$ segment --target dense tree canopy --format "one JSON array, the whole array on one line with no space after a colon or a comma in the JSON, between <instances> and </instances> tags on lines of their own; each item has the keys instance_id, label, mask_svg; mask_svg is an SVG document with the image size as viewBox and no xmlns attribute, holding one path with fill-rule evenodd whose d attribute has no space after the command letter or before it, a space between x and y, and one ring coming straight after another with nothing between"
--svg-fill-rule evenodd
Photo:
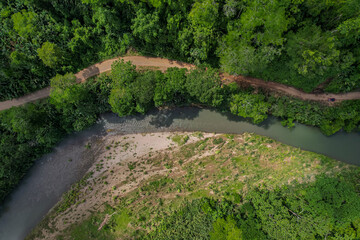
<instances>
[{"instance_id":1,"label":"dense tree canopy","mask_svg":"<svg viewBox=\"0 0 360 240\"><path fill-rule=\"evenodd\" d=\"M65 128L68 132L72 132L74 130L79 131L92 124L96 121L99 107L102 105L96 102L96 96L93 92L89 90L90 86L89 84L76 84L76 78L72 73L68 73L64 75L57 75L51 79L51 86L50 101L62 115L63 128Z\"/></svg>"},{"instance_id":2,"label":"dense tree canopy","mask_svg":"<svg viewBox=\"0 0 360 240\"><path fill-rule=\"evenodd\" d=\"M5 0L0 3L2 25L0 29L1 42L0 83L0 100L16 97L48 85L49 79L59 73L74 72L95 62L116 55L123 54L131 47L143 54L163 56L196 63L207 63L231 73L250 75L295 86L310 92L320 84L326 82L321 91L341 92L354 90L360 86L360 31L359 25L360 5L357 0L341 1L311 0L291 1L293 0L255 1L227 0L184 0L174 1L152 0L97 0L53 1L23 0L15 1Z\"/></svg>"},{"instance_id":3,"label":"dense tree canopy","mask_svg":"<svg viewBox=\"0 0 360 240\"><path fill-rule=\"evenodd\" d=\"M293 121L319 127L325 134L330 135L342 129L351 131L360 127L360 101L346 101L334 107L261 93L253 94L252 90L241 90L233 85L227 86L222 85L216 67L231 73L250 75L295 86L309 92L314 90L320 83L325 83L320 91L344 92L360 88L360 5L358 0L339 1L331 0L276 0L272 1L210 0L182 0L176 1L154 0L88 0L47 1L43 0L2 0L0 4L0 101L23 95L51 84L52 89L49 100L4 111L0 115L0 202L26 172L33 160L50 149L66 133L82 130L94 123L100 113L111 110L121 116L138 113L146 113L152 106L179 105L193 103L220 108L258 123L264 120L269 113L283 120L284 125L293 126ZM169 69L165 72L145 70L138 71L131 63L115 62L110 75L103 75L84 84L77 84L73 73L98 61L123 54L129 49L137 51L141 54L163 56L207 66L188 71L184 69ZM247 228L235 228L233 219L224 217L215 221L216 231L205 233L216 238L220 236L231 239L233 233L241 232L245 237L253 223L245 220ZM320 226L316 236L326 236L323 224L327 224L342 231L340 238L351 232L352 236L358 220L354 220L352 227L340 225L343 219L324 220L319 218L308 222ZM268 221L265 233L272 236L287 236ZM335 198L336 210L352 218L349 208L342 208ZM307 200L300 203L303 208L313 211ZM260 193L272 197L264 202L279 198L275 193ZM253 231L259 240L263 238L263 231ZM327 215L333 214L324 203L322 207ZM251 208L261 208L254 201ZM276 211L283 212L284 208L279 205ZM355 201L348 199L358 211ZM300 226L295 224L293 231Z\"/></svg>"},{"instance_id":4,"label":"dense tree canopy","mask_svg":"<svg viewBox=\"0 0 360 240\"><path fill-rule=\"evenodd\" d=\"M271 190L260 187L249 189L245 197L240 204L228 200L216 201L208 198L204 198L185 203L177 210L160 222L159 226L148 235L146 239L190 239L267 239L358 239L360 235L360 218L358 214L360 210L360 197L353 184L334 178L323 176L318 176L315 182L288 185Z\"/></svg>"},{"instance_id":5,"label":"dense tree canopy","mask_svg":"<svg viewBox=\"0 0 360 240\"><path fill-rule=\"evenodd\" d=\"M254 123L260 123L266 119L270 104L264 101L265 97L262 95L247 93L240 93L233 95L230 104L230 110L233 114L246 118L248 117L253 119Z\"/></svg>"},{"instance_id":6,"label":"dense tree canopy","mask_svg":"<svg viewBox=\"0 0 360 240\"><path fill-rule=\"evenodd\" d=\"M209 69L202 68L196 69L191 71L187 76L186 83L185 85L190 96L194 98L194 100L204 104L212 106L217 107L221 105L224 99L222 92L221 83L218 73L215 69Z\"/></svg>"},{"instance_id":7,"label":"dense tree canopy","mask_svg":"<svg viewBox=\"0 0 360 240\"><path fill-rule=\"evenodd\" d=\"M47 67L55 68L58 64L60 64L62 60L62 56L61 51L56 44L54 44L49 42L45 42L42 46L41 48L37 49L37 52L39 57Z\"/></svg>"},{"instance_id":8,"label":"dense tree canopy","mask_svg":"<svg viewBox=\"0 0 360 240\"><path fill-rule=\"evenodd\" d=\"M179 105L183 103L186 103L188 98L188 94L185 87L186 79L185 72L186 74L186 69L170 68L165 73L164 77L160 78L156 86L154 98L155 106L160 106L168 104L175 104Z\"/></svg>"},{"instance_id":9,"label":"dense tree canopy","mask_svg":"<svg viewBox=\"0 0 360 240\"><path fill-rule=\"evenodd\" d=\"M224 36L223 41L220 45L219 51L220 61L223 69L229 73L242 74L250 74L264 69L270 62L274 60L275 56L280 55L285 39L283 33L287 30L290 20L286 12L286 8L289 3L283 3L280 1L266 1L265 4L261 1L250 1L248 6L245 11L241 14L240 18L229 22L228 27L228 34Z\"/></svg>"}]
</instances>

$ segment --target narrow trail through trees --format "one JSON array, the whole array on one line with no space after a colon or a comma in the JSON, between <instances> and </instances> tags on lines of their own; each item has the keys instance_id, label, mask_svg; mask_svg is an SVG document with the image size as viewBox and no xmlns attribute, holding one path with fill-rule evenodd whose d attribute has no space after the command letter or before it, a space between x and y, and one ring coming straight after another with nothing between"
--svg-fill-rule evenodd
<instances>
[{"instance_id":1,"label":"narrow trail through trees","mask_svg":"<svg viewBox=\"0 0 360 240\"><path fill-rule=\"evenodd\" d=\"M329 98L335 98L335 102L340 102L346 100L351 100L360 99L360 92L352 92L340 94L321 93L317 94L313 93L306 93L293 87L274 82L269 82L255 78L243 76L235 76L224 73L220 75L225 84L232 82L249 85L256 88L262 88L268 91L274 91L304 100L321 101L329 103ZM149 68L155 70L165 71L169 68L174 67L191 69L195 67L194 65L162 58L158 58L142 56L126 56L124 57L119 57L103 61L86 68L75 74L75 75L80 83L91 77L111 70L112 63L117 60L122 59L126 62L130 61L140 69L145 69ZM26 103L35 101L49 96L50 92L50 86L22 97L6 101L0 102L0 111L16 106L22 105Z\"/></svg>"}]
</instances>

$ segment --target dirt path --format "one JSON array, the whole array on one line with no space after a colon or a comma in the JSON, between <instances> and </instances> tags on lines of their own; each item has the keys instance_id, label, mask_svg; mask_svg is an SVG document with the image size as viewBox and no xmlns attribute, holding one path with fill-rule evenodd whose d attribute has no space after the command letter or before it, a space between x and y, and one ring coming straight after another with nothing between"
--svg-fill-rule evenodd
<instances>
[{"instance_id":1,"label":"dirt path","mask_svg":"<svg viewBox=\"0 0 360 240\"><path fill-rule=\"evenodd\" d=\"M139 68L150 68L163 71L171 67L186 68L188 69L194 67L194 65L189 64L162 58L157 58L142 56L126 56L124 57L119 57L103 61L86 68L79 72L75 74L77 80L83 82L88 78L110 70L113 62L119 59L123 59L125 62L130 61ZM0 111L16 106L22 105L26 103L31 102L48 97L50 92L50 87L46 87L46 88L39 90L25 96L18 98L6 101L0 102Z\"/></svg>"},{"instance_id":2,"label":"dirt path","mask_svg":"<svg viewBox=\"0 0 360 240\"><path fill-rule=\"evenodd\" d=\"M325 93L319 94L306 93L295 88L274 82L266 82L260 79L253 78L249 77L228 75L229 74L222 74L222 78L225 83L233 81L243 84L252 85L250 86L263 88L267 90L279 92L288 95L305 100L322 101L327 102L329 98L335 98L337 103L345 100L349 100L360 99L360 92L352 92L341 94L329 94ZM93 65L75 74L78 80L82 82L88 78L110 70L111 70L111 64L118 59L124 59L125 62L130 61L140 69L143 68L149 68L164 71L168 68L173 67L185 68L189 69L194 67L194 65L162 58L157 58L142 56L127 56L125 57L114 58ZM50 87L45 88L40 90L19 98L11 100L0 102L0 111L16 106L22 105L29 102L33 102L40 99L48 97L50 92Z\"/></svg>"},{"instance_id":3,"label":"dirt path","mask_svg":"<svg viewBox=\"0 0 360 240\"><path fill-rule=\"evenodd\" d=\"M294 97L304 100L321 101L328 102L329 98L335 98L335 102L340 102L346 100L351 100L360 99L360 92L352 92L340 94L324 93L306 93L300 90L293 87L278 83L274 82L269 82L259 79L250 77L229 75L225 73L220 75L225 83L229 83L234 81L240 84L250 85L251 86L281 93Z\"/></svg>"}]
</instances>

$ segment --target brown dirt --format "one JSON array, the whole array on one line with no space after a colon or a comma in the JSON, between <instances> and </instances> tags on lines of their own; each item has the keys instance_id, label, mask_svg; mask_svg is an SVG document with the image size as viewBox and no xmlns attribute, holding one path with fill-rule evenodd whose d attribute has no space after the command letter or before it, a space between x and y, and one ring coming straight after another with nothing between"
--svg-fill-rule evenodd
<instances>
[{"instance_id":1,"label":"brown dirt","mask_svg":"<svg viewBox=\"0 0 360 240\"><path fill-rule=\"evenodd\" d=\"M105 203L114 204L114 197L121 197L137 189L143 183L156 176L164 176L169 173L169 170L152 162L145 161L153 156L158 157L165 154L170 154L175 150L180 148L171 138L178 134L188 135L189 139L186 144L194 143L199 139L188 133L175 133L161 132L163 133L135 134L108 136L103 139L104 147L88 172L93 172L92 176L87 180L88 183L79 191L81 192L77 202L64 212L60 213L55 212L56 206L49 212L51 219L47 224L46 228L40 228L42 237L38 237L35 239L56 239L56 235L74 223L80 222L89 217L92 213L104 210ZM171 170L179 174L181 171L175 167ZM99 229L105 224L109 216L104 219L103 224L100 224ZM207 133L203 137L212 137L216 135ZM134 169L130 170L129 165L134 165Z\"/></svg>"},{"instance_id":2,"label":"brown dirt","mask_svg":"<svg viewBox=\"0 0 360 240\"><path fill-rule=\"evenodd\" d=\"M249 85L258 88L262 88L269 91L273 91L277 92L304 100L319 101L325 102L329 104L329 98L335 98L337 102L348 100L360 99L360 92L352 92L340 94L316 93L306 93L293 87L274 82L267 82L263 80L255 78L243 76L236 76L223 73L221 76L224 83L236 82L241 85ZM162 58L158 58L142 56L126 56L124 57L119 57L107 60L93 65L75 74L78 81L82 82L91 77L110 70L113 62L119 59L123 59L125 62L130 61L140 69L153 68L164 71L168 68L172 67L185 68L189 69L195 67L194 65L177 61ZM33 102L40 99L48 97L50 92L50 87L45 88L30 94L16 99L0 102L0 111L16 106L22 105L29 102Z\"/></svg>"},{"instance_id":3,"label":"brown dirt","mask_svg":"<svg viewBox=\"0 0 360 240\"><path fill-rule=\"evenodd\" d=\"M177 61L161 58L157 58L142 56L126 56L124 57L119 57L103 61L86 68L75 74L77 81L82 82L91 77L99 74L105 72L110 71L112 63L117 60L122 59L126 62L130 61L140 69L145 69L154 68L157 70L164 71L172 67L185 68L189 69L196 66L190 64L184 63ZM0 102L0 111L3 110L8 109L14 106L18 106L41 99L48 97L50 93L50 86L45 88L37 91L22 97L6 101Z\"/></svg>"},{"instance_id":4,"label":"brown dirt","mask_svg":"<svg viewBox=\"0 0 360 240\"><path fill-rule=\"evenodd\" d=\"M257 88L262 88L270 91L277 92L294 97L304 100L317 101L329 103L329 98L335 98L335 102L340 102L346 100L351 100L360 99L360 92L352 92L340 94L322 93L306 93L300 90L293 87L278 83L269 81L265 81L260 79L249 77L238 75L240 76L229 75L224 73L220 75L226 85L231 82L235 82L241 85L246 86L251 86Z\"/></svg>"}]
</instances>

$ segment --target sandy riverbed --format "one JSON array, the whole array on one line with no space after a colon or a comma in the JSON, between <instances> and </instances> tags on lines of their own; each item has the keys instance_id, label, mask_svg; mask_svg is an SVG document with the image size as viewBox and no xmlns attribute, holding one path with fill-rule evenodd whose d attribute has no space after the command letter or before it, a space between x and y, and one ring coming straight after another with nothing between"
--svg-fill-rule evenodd
<instances>
[{"instance_id":1,"label":"sandy riverbed","mask_svg":"<svg viewBox=\"0 0 360 240\"><path fill-rule=\"evenodd\" d=\"M62 231L74 223L79 222L87 218L94 212L102 211L106 203L111 204L116 199L138 188L138 185L156 175L165 175L170 171L162 166L155 166L146 160L152 156L163 153L170 153L180 147L172 139L176 135L189 136L187 144L198 140L198 138L191 133L172 133L164 132L162 133L135 134L123 135L109 135L100 140L104 148L97 153L95 162L88 172L88 177L85 185L80 187L80 192L78 200L71 207L60 213L56 213L56 205L49 213L46 222L47 227L42 227L42 237L37 239L55 239L56 234ZM212 137L217 134L204 134L204 137ZM137 168L133 172L132 168Z\"/></svg>"}]
</instances>

